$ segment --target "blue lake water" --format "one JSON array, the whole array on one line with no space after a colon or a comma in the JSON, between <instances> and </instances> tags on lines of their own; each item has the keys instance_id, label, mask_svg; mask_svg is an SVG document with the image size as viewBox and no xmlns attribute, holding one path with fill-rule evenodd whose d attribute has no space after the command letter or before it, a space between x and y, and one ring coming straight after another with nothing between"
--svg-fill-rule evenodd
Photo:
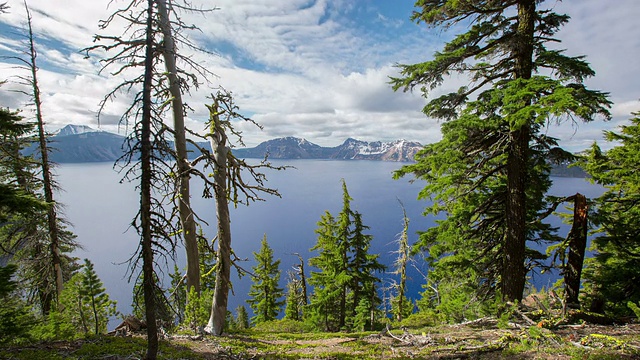
<instances>
[{"instance_id":1,"label":"blue lake water","mask_svg":"<svg viewBox=\"0 0 640 360\"><path fill-rule=\"evenodd\" d=\"M390 265L393 261L394 241L402 230L402 211L398 199L403 202L410 220L410 244L417 240L417 231L426 229L433 225L433 219L420 215L428 202L416 200L418 193L423 186L421 182L410 183L408 178L394 181L391 174L403 164L388 162L366 161L284 160L273 160L274 165L292 165L295 169L267 172L268 186L279 190L283 198L267 197L266 201L231 209L232 246L238 257L250 259L241 265L249 270L253 264L253 252L258 251L262 237L265 233L276 257L281 259L281 286L285 285L287 272L299 260L292 253L299 253L306 259L313 255L308 251L315 243L316 224L326 209L336 216L342 207L342 192L340 180L344 178L353 201L352 208L362 214L364 224L370 227L368 233L373 235L372 252L380 254L383 263ZM57 197L65 206L66 217L73 225L72 229L83 249L76 252L76 256L91 260L111 297L118 301L118 310L126 314L131 312L131 296L133 284L127 282L127 261L137 249L138 238L134 230L129 227L139 205L139 197L132 183L119 184L121 175L114 171L111 163L62 164L57 168L58 180L63 190ZM585 179L567 178L555 178L550 194L566 196L580 192L589 197L599 196L603 188L588 183ZM210 226L204 226L205 234L211 240L215 235L215 200L200 198L195 185L193 207ZM234 294L230 294L229 309L245 304L251 282L248 276L242 278L232 275ZM412 268L408 282L410 298L417 298L424 280L419 271ZM560 235L564 237L569 229L556 218L550 222L561 227ZM178 265L184 267L184 252L179 250L177 254ZM388 285L392 275L382 275L383 285ZM546 285L547 278L536 279L536 285ZM424 264L417 263L421 271L427 273Z\"/></svg>"}]
</instances>

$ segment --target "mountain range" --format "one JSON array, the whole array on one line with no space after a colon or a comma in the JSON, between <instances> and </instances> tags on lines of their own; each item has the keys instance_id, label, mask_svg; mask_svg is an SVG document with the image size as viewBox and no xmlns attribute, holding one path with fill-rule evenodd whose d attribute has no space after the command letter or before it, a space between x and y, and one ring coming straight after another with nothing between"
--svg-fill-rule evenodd
<instances>
[{"instance_id":1,"label":"mountain range","mask_svg":"<svg viewBox=\"0 0 640 360\"><path fill-rule=\"evenodd\" d=\"M335 147L323 147L300 138L292 137L285 137L265 141L252 148L237 148L233 150L235 155L239 158L264 158L267 153L270 159L322 159L345 160L370 160L404 162L413 161L415 154L424 147L420 143L401 140L386 142L377 141L369 142L349 138L340 145ZM124 136L91 128L83 125L67 125L56 133L50 141L52 147L51 160L58 163L112 162L118 160L123 154ZM579 167L570 167L566 164L553 165L551 175L565 177L587 177L586 173ZM200 143L206 150L210 148L208 143ZM195 155L195 149L192 145L190 152ZM31 152L36 149L32 147Z\"/></svg>"},{"instance_id":2,"label":"mountain range","mask_svg":"<svg viewBox=\"0 0 640 360\"><path fill-rule=\"evenodd\" d=\"M264 158L266 154L271 159L324 159L347 160L373 160L407 162L412 161L415 154L423 147L420 143L401 140L386 142L377 141L373 142L362 141L350 138L340 145L335 147L323 147L300 138L292 137L286 137L266 141L253 148L240 148L234 149L234 154L240 158ZM54 150L51 155L52 161L59 163L73 163L115 161L123 154L124 136L94 129L83 125L67 125L56 133L51 139L51 146ZM199 144L209 149L208 142Z\"/></svg>"}]
</instances>

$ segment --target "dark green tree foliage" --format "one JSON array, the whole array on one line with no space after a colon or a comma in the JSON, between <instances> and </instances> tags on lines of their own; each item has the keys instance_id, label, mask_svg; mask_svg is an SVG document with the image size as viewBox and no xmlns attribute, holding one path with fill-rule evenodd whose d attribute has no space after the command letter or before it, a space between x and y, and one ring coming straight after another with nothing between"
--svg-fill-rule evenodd
<instances>
[{"instance_id":1,"label":"dark green tree foliage","mask_svg":"<svg viewBox=\"0 0 640 360\"><path fill-rule=\"evenodd\" d=\"M584 273L590 292L592 311L609 311L616 314L633 314L626 306L627 301L640 303L640 226L640 172L640 113L634 113L630 124L621 126L619 132L609 131L605 132L606 139L618 145L605 152L595 143L579 163L591 176L593 181L604 186L607 191L595 201L596 212L592 219L599 228L600 235L593 240L592 246L596 253L595 257L589 261Z\"/></svg>"},{"instance_id":2,"label":"dark green tree foliage","mask_svg":"<svg viewBox=\"0 0 640 360\"><path fill-rule=\"evenodd\" d=\"M362 224L362 215L356 211L353 215L354 225L353 237L349 241L350 259L348 265L348 269L351 276L351 294L350 299L352 316L358 319L351 328L362 330L373 330L376 318L375 311L382 302L377 293L377 284L379 280L376 274L384 271L385 267L378 261L379 255L368 253L373 236L364 234L369 227Z\"/></svg>"},{"instance_id":3,"label":"dark green tree foliage","mask_svg":"<svg viewBox=\"0 0 640 360\"><path fill-rule=\"evenodd\" d=\"M317 235L317 243L310 251L318 251L318 256L309 259L309 264L319 270L310 272L309 282L314 288L310 301L308 315L311 321L323 330L328 331L340 331L340 305L343 283L348 283L348 278L342 272L341 255L338 243L337 231L338 227L334 217L327 211L321 218L315 231Z\"/></svg>"},{"instance_id":4,"label":"dark green tree foliage","mask_svg":"<svg viewBox=\"0 0 640 360\"><path fill-rule=\"evenodd\" d=\"M538 8L539 0L493 1L419 0L412 19L432 27L464 25L467 31L457 35L427 62L401 66L401 77L391 79L394 89L410 90L418 86L426 97L444 82L448 75L459 74L471 80L456 91L429 100L423 111L428 116L446 121L442 127L443 140L427 146L416 157L417 163L405 167L396 173L397 177L412 174L428 183L418 197L434 199L434 204L425 211L430 214L446 213L446 219L437 221L437 226L422 233L414 249L426 251L435 271L428 276L433 283L449 279L465 279L473 291L483 295L494 296L498 289L505 300L521 300L527 273L542 255L526 249L527 241L555 240L550 228L541 223L538 214L544 212L546 205L544 195L550 184L548 160L561 159L567 154L557 146L556 139L546 136L544 127L568 118L589 121L598 115L609 118L607 94L586 89L582 81L595 74L582 57L566 56L562 50L547 49L547 43L557 43L554 35L569 17Z\"/></svg>"},{"instance_id":5,"label":"dark green tree foliage","mask_svg":"<svg viewBox=\"0 0 640 360\"><path fill-rule=\"evenodd\" d=\"M6 108L0 108L0 221L0 225L5 225L9 218L18 215L30 215L37 211L45 210L45 204L26 188L26 181L32 178L33 162L21 154L22 150L29 145L28 134L33 131L35 124L25 122L18 112L13 112Z\"/></svg>"},{"instance_id":6,"label":"dark green tree foliage","mask_svg":"<svg viewBox=\"0 0 640 360\"><path fill-rule=\"evenodd\" d=\"M17 276L29 301L37 304L42 313L49 312L55 293L53 267L42 267L43 263L52 263L51 257L52 252L48 250L50 244L47 217L49 207L54 205L48 205L42 190L43 181L38 175L40 164L30 156L24 156L22 150L31 145L34 140L30 135L35 130L35 124L28 122L16 112L0 107L0 253L11 258L18 266ZM65 230L66 222L58 217L58 240L63 272L63 280L68 280L75 268L75 259L68 255L76 246L73 233Z\"/></svg>"},{"instance_id":7,"label":"dark green tree foliage","mask_svg":"<svg viewBox=\"0 0 640 360\"><path fill-rule=\"evenodd\" d=\"M368 254L372 237L363 233L368 228L363 224L361 214L351 210L350 203L352 199L349 194L344 180L342 180L343 196L343 208L336 220L327 210L322 217L316 230L318 236L317 243L311 250L318 251L318 256L310 259L308 263L321 271L311 273L309 283L315 287L309 307L311 320L317 326L328 331L335 331L347 328L373 326L372 314L380 302L376 288L377 278L374 272L381 272L385 267L378 262L378 255Z\"/></svg>"},{"instance_id":8,"label":"dark green tree foliage","mask_svg":"<svg viewBox=\"0 0 640 360\"><path fill-rule=\"evenodd\" d=\"M258 253L254 252L254 257L257 264L252 268L253 272L251 276L253 282L249 293L250 299L246 301L251 305L254 315L251 319L253 325L268 321L275 320L281 309L284 304L282 298L284 294L283 289L278 287L280 276L280 260L273 260L273 251L268 244L266 234L265 234L261 242L261 248Z\"/></svg>"},{"instance_id":9,"label":"dark green tree foliage","mask_svg":"<svg viewBox=\"0 0 640 360\"><path fill-rule=\"evenodd\" d=\"M18 167L14 168L17 182L23 192L32 194L47 204L42 216L16 217L11 222L11 227L5 230L7 234L9 255L13 256L19 267L19 274L31 298L37 297L42 313L47 314L55 305L62 292L64 282L70 278L75 261L66 254L78 246L74 241L75 236L66 230L66 222L61 216L61 208L54 198L54 193L58 189L53 172L53 165L48 158L51 148L45 128L45 117L42 111L42 104L38 79L36 36L33 31L31 13L25 1L26 21L23 40L19 46L13 49L17 55L8 57L18 63L17 67L23 74L15 76L16 82L28 89L20 92L29 97L34 116L34 128L36 134L33 138L35 145L35 157L23 157ZM16 152L14 158L22 157ZM50 264L43 268L42 264Z\"/></svg>"},{"instance_id":10,"label":"dark green tree foliage","mask_svg":"<svg viewBox=\"0 0 640 360\"><path fill-rule=\"evenodd\" d=\"M27 332L33 323L33 319L30 318L27 306L18 295L17 284L13 277L17 269L17 265L0 266L0 344L2 344L27 336Z\"/></svg>"}]
</instances>

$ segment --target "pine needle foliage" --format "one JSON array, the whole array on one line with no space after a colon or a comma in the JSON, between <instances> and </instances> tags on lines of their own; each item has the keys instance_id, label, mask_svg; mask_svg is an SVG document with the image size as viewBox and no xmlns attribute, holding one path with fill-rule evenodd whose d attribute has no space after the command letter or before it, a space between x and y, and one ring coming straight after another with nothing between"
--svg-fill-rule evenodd
<instances>
[{"instance_id":1,"label":"pine needle foliage","mask_svg":"<svg viewBox=\"0 0 640 360\"><path fill-rule=\"evenodd\" d=\"M549 162L566 160L568 153L558 146L557 139L547 135L546 127L562 121L590 121L599 116L609 118L607 94L586 88L583 81L595 74L582 56L569 56L562 50L555 50L558 41L554 36L570 17L540 8L543 2L532 0L497 1L418 0L412 19L429 27L462 30L429 60L417 64L399 65L400 75L391 79L394 90L419 89L428 100L423 110L426 116L442 120L442 140L427 146L415 156L418 162L404 167L394 175L400 177L411 174L427 183L419 195L419 199L431 199L434 203L425 210L427 215L439 216L436 227L423 231L413 251L426 253L433 270L429 275L430 284L451 283L464 278L473 299L481 300L498 296L507 301L521 301L529 270L539 267L545 255L530 249L527 243L559 241L552 228L540 221L548 205L545 194L551 184ZM470 80L455 91L431 98L432 92L456 75Z\"/></svg>"}]
</instances>

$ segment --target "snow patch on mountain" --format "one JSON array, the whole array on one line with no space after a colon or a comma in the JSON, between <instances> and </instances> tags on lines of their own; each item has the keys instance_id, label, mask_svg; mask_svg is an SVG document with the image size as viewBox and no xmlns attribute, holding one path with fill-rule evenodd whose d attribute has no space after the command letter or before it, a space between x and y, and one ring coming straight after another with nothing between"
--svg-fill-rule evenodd
<instances>
[{"instance_id":1,"label":"snow patch on mountain","mask_svg":"<svg viewBox=\"0 0 640 360\"><path fill-rule=\"evenodd\" d=\"M55 135L58 136L63 136L76 135L86 133L99 132L102 130L97 130L88 126L84 125L77 125L69 124L59 130Z\"/></svg>"}]
</instances>

